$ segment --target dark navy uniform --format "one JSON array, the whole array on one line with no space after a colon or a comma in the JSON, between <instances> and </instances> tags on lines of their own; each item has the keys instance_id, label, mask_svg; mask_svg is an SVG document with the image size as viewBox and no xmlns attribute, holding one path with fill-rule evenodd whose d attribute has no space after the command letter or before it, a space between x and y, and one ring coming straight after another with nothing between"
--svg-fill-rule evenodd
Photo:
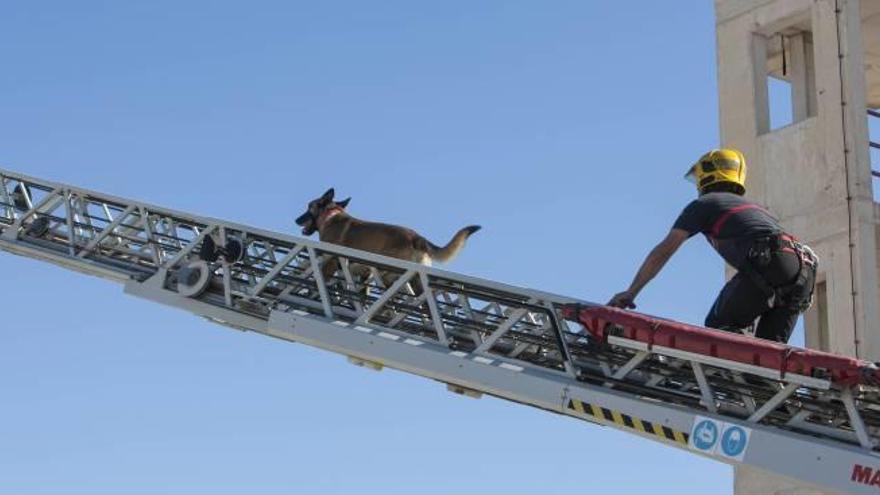
<instances>
[{"instance_id":1,"label":"dark navy uniform","mask_svg":"<svg viewBox=\"0 0 880 495\"><path fill-rule=\"evenodd\" d=\"M787 343L799 314L809 307L815 282L816 260L811 251L783 231L776 218L760 206L737 194L726 192L711 192L702 195L687 206L676 221L673 228L687 231L691 236L702 232L716 250L738 273L724 286L704 322L707 327L725 330L737 330L749 327L760 317L755 333L756 337Z\"/></svg>"}]
</instances>

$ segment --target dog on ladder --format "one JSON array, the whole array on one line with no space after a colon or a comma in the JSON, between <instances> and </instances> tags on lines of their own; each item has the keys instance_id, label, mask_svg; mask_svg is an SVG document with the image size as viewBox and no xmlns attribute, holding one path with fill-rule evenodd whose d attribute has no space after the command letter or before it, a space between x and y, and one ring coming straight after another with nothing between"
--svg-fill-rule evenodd
<instances>
[{"instance_id":1,"label":"dog on ladder","mask_svg":"<svg viewBox=\"0 0 880 495\"><path fill-rule=\"evenodd\" d=\"M334 201L335 191L331 187L322 196L309 202L306 211L295 220L296 224L302 228L302 235L309 236L317 231L321 241L430 266L435 262L449 262L461 251L469 237L482 227L475 225L468 226L459 230L445 246L441 247L434 244L413 230L405 227L361 220L349 215L346 210L351 198L340 201ZM322 271L326 281L340 268L338 258L333 258L324 264Z\"/></svg>"}]
</instances>

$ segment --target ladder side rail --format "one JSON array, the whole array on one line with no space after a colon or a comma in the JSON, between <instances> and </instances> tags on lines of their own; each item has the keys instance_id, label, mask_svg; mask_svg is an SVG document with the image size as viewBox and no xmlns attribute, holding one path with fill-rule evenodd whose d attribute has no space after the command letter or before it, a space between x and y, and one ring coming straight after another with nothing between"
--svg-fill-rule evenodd
<instances>
[{"instance_id":1,"label":"ladder side rail","mask_svg":"<svg viewBox=\"0 0 880 495\"><path fill-rule=\"evenodd\" d=\"M449 271L375 254L335 245L275 232L209 217L195 215L143 202L128 199L91 190L40 179L0 168L0 177L11 179L46 188L55 188L66 189L79 196L86 197L91 200L105 202L122 208L133 205L150 213L200 227L211 225L222 226L229 231L233 231L271 240L278 243L290 245L302 245L337 255L388 266L393 266L405 270L414 267L425 267L428 274L451 281L481 287L485 289L503 293L516 294L521 297L553 302L555 304L571 304L576 303L588 306L596 304L590 302L557 294L532 289L528 289L481 278L464 275Z\"/></svg>"},{"instance_id":2,"label":"ladder side rail","mask_svg":"<svg viewBox=\"0 0 880 495\"><path fill-rule=\"evenodd\" d=\"M330 255L351 253L355 256L348 256L362 263L381 262L380 267L397 265L398 269L403 268L421 271L429 280L428 287L434 288L430 282L433 279L438 279L444 284L460 285L463 291L468 284L463 284L461 278L455 277L449 280L437 276L434 270L418 265L338 247L307 242L297 239L287 239L281 238L281 244L293 242L287 249L296 249L296 243L305 244L309 250L313 266L317 266L317 257L311 253L322 252ZM561 368L570 374L575 374L576 367L570 360L567 350L563 347L565 339L560 336L561 329L558 324L553 327L554 333L551 337L557 341L558 349L539 352L548 352L548 355L557 352L561 355ZM153 237L150 232L152 224L148 220L150 214L155 214L163 209L138 205L138 209L141 213L139 221L130 228L143 230L143 237L148 241ZM315 282L326 317L331 319L334 315L334 311L331 305L326 282L321 279L320 270L314 270ZM228 272L229 265L221 262L223 297L223 303L227 306L233 306L232 296L231 279ZM481 344L481 351L485 352L497 339L511 330L505 323L497 323L493 330L486 332L485 338L490 339L488 346ZM167 275L167 270L175 268L175 263L185 260L185 255L194 249L196 243L192 243L183 250L165 257L171 259L170 263L160 266L160 272L163 268ZM389 300L394 297L397 291L388 289L360 318L368 318ZM242 230L232 230L241 236L257 239L266 244L279 243L278 237L261 236L260 232L254 233L254 229ZM94 201L112 202L117 206L124 204L124 200L112 197L108 199L96 192L79 190L75 192ZM171 212L175 217L179 218L181 222L193 224L190 228L195 229L201 227L203 232L208 231L202 219L187 219L185 214L177 212ZM485 299L491 299L494 288L480 280L479 285L475 285L476 292ZM506 299L526 298L530 295L530 291L525 290L526 294L509 294ZM44 189L51 188L55 191L59 191L59 186L52 184L34 184ZM226 227L224 223L218 223L215 227L223 234L232 228ZM483 322L483 328L491 328L493 324ZM67 225L70 225L70 214L68 209ZM154 259L159 259L158 253L154 252ZM535 297L525 301L534 303ZM32 214L35 207L29 212L24 215ZM73 232L72 228L68 228L69 234ZM153 251L159 250L154 244ZM156 282L164 284L164 279ZM61 186L60 190L64 190L66 186ZM432 320L434 315L428 315ZM75 187L67 189L73 191ZM517 311L523 311L520 307ZM553 315L551 310L548 314Z\"/></svg>"},{"instance_id":3,"label":"ladder side rail","mask_svg":"<svg viewBox=\"0 0 880 495\"><path fill-rule=\"evenodd\" d=\"M74 220L75 214L69 207L57 213L56 223L66 225L65 233L54 234L50 240L32 238L27 231L10 231L11 238L36 250L55 240L56 249L53 255L44 258L87 273L95 271L94 265L103 265L101 272L120 270L118 276L107 278L124 280L126 276L141 279L152 278L154 283L164 284L170 271L191 256L206 230L219 231L223 235L228 231L269 244L287 245L288 249L303 245L325 256L343 255L382 270L389 266L401 270L417 268L433 281L440 275L442 284L446 287L457 287L464 294L471 290L475 296L489 300L500 296L508 304L512 301L535 299L534 292L468 277L461 277L451 273L427 269L423 266L339 247L270 233L226 222L216 221L92 191L35 179L17 174L6 174L26 191L31 188L51 191L45 202L57 192L64 191L64 197L100 206L103 216L87 224ZM173 222L194 232L201 230L200 235L189 243L177 241L165 245L157 242L158 229L154 226ZM235 291L230 287L233 282L228 273L229 264L221 263L223 295L225 306L233 306L233 291L237 299L246 295L247 290ZM324 294L321 298L326 318L333 317L328 295ZM326 292L326 282L320 279L320 273L315 273L315 284L319 293ZM90 257L90 263L79 263L75 260L64 259L64 252L81 258ZM557 349L563 360L561 368L573 370L564 352ZM18 217L19 223L34 213L33 208ZM81 226L89 235L75 237L75 233ZM431 291L442 292L443 287L435 287L429 282L428 286ZM489 318L482 328L490 329L495 322ZM435 315L425 314L426 320L437 320ZM130 219L126 219L126 212L135 213ZM495 333L499 338L505 331ZM109 213L111 209L116 212L115 216ZM557 334L555 340L563 342ZM486 330L487 337L493 331ZM435 322L435 333L439 326Z\"/></svg>"}]
</instances>

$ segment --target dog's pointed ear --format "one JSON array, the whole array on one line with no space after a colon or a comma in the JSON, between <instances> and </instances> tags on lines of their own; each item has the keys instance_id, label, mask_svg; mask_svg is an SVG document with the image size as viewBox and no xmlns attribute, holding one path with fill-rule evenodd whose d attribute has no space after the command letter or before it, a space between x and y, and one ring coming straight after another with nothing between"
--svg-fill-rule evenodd
<instances>
[{"instance_id":1,"label":"dog's pointed ear","mask_svg":"<svg viewBox=\"0 0 880 495\"><path fill-rule=\"evenodd\" d=\"M346 209L348 205L351 200L351 197L349 197L344 200L337 202L337 206L338 205L344 209L345 207Z\"/></svg>"},{"instance_id":2,"label":"dog's pointed ear","mask_svg":"<svg viewBox=\"0 0 880 495\"><path fill-rule=\"evenodd\" d=\"M324 203L328 203L332 201L334 197L335 193L335 192L334 188L330 188L322 195L321 200Z\"/></svg>"}]
</instances>

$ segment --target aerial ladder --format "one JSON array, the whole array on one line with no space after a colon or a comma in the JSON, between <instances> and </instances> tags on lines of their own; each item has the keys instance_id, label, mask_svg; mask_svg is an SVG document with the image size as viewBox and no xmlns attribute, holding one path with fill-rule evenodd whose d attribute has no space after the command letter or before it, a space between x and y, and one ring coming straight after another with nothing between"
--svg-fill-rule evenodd
<instances>
[{"instance_id":1,"label":"aerial ladder","mask_svg":"<svg viewBox=\"0 0 880 495\"><path fill-rule=\"evenodd\" d=\"M392 368L443 382L451 391L473 397L488 395L611 427L730 464L743 464L833 490L869 494L880 490L880 371L871 363L701 328L540 291L475 278L378 255L173 210L0 169L0 249L122 284L125 293L196 314L220 325L321 348L345 356L355 364L375 369ZM340 267L332 274L323 269L331 260Z\"/></svg>"}]
</instances>

